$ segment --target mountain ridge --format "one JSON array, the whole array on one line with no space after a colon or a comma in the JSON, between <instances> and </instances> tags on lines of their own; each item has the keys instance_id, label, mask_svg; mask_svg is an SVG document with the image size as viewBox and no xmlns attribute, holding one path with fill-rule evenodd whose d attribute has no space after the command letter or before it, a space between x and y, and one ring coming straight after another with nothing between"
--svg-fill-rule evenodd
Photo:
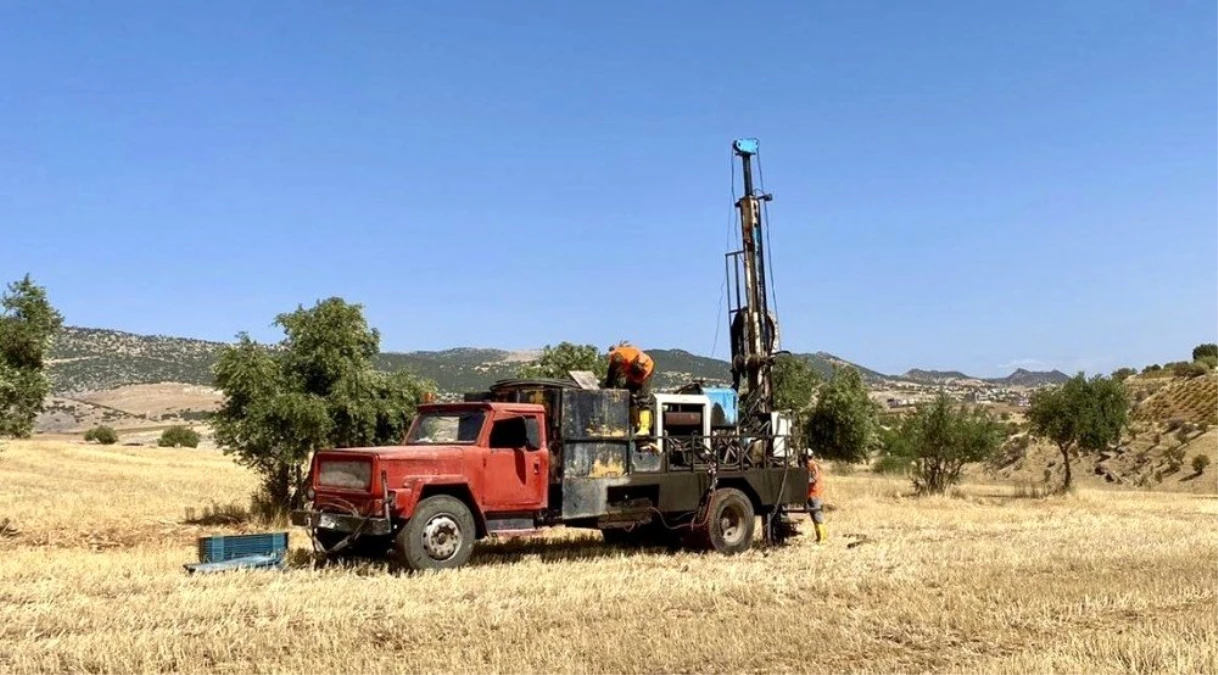
<instances>
[{"instance_id":1,"label":"mountain ridge","mask_svg":"<svg viewBox=\"0 0 1218 675\"><path fill-rule=\"evenodd\" d=\"M212 382L211 368L223 347L229 343L159 334L149 335L111 329L69 326L64 328L51 346L47 365L53 392L59 394L110 389L124 385L175 382L210 386ZM488 347L458 347L446 349L405 352L383 352L374 357L374 366L381 370L405 369L434 381L442 391L455 393L483 389L495 380L515 376L520 365L535 358L539 350L510 350ZM877 383L905 380L928 383L944 383L943 375L995 384L1034 386L1068 379L1059 371L1040 373L1019 369L1004 378L972 378L957 371L911 370L901 376L889 376L823 351L793 355L804 359L823 377L829 376L835 366L847 365L858 369L866 380ZM674 348L670 349L647 349L657 364L657 388L672 388L696 379L720 384L731 381L729 361ZM911 374L924 379L910 379Z\"/></svg>"}]
</instances>

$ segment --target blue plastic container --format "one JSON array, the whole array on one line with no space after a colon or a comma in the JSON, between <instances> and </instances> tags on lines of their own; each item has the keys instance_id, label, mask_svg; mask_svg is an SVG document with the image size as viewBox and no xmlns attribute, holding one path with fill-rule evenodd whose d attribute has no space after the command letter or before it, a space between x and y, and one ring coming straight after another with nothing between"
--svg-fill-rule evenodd
<instances>
[{"instance_id":1,"label":"blue plastic container","mask_svg":"<svg viewBox=\"0 0 1218 675\"><path fill-rule=\"evenodd\" d=\"M730 388L716 388L704 387L701 392L709 398L712 406L712 426L717 428L732 427L736 425L738 416L738 399L737 392Z\"/></svg>"},{"instance_id":2,"label":"blue plastic container","mask_svg":"<svg viewBox=\"0 0 1218 675\"><path fill-rule=\"evenodd\" d=\"M241 535L225 535L198 538L198 554L200 563L221 562L251 556L274 556L281 559L286 555L288 544L288 532L276 532Z\"/></svg>"}]
</instances>

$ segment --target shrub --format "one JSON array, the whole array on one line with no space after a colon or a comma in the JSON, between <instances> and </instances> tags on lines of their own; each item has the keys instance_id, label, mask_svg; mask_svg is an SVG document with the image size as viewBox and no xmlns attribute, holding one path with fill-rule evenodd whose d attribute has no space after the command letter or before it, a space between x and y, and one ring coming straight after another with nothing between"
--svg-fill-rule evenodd
<instances>
[{"instance_id":1,"label":"shrub","mask_svg":"<svg viewBox=\"0 0 1218 675\"><path fill-rule=\"evenodd\" d=\"M1191 466L1195 474L1199 475L1203 473L1210 463L1210 458L1206 455L1196 455L1191 462Z\"/></svg>"},{"instance_id":2,"label":"shrub","mask_svg":"<svg viewBox=\"0 0 1218 675\"><path fill-rule=\"evenodd\" d=\"M1214 356L1210 355L1199 358L1195 360L1195 363L1200 363L1206 366L1209 370L1213 370L1218 367L1218 356Z\"/></svg>"},{"instance_id":3,"label":"shrub","mask_svg":"<svg viewBox=\"0 0 1218 675\"><path fill-rule=\"evenodd\" d=\"M84 440L88 442L95 441L103 445L110 445L118 442L118 436L116 432L112 427L104 425L100 425L86 431L84 435Z\"/></svg>"},{"instance_id":4,"label":"shrub","mask_svg":"<svg viewBox=\"0 0 1218 675\"><path fill-rule=\"evenodd\" d=\"M964 464L989 460L999 448L1003 439L1002 427L982 407L971 410L955 406L945 394L940 394L931 404L921 407L917 413L905 418L898 429L883 435L883 458L894 465L903 463L910 468L910 474L916 491L920 494L943 494L960 480Z\"/></svg>"},{"instance_id":5,"label":"shrub","mask_svg":"<svg viewBox=\"0 0 1218 675\"><path fill-rule=\"evenodd\" d=\"M1186 443L1188 439L1191 432L1191 425L1184 425L1179 428L1176 432L1176 439L1182 444Z\"/></svg>"},{"instance_id":6,"label":"shrub","mask_svg":"<svg viewBox=\"0 0 1218 675\"><path fill-rule=\"evenodd\" d=\"M1175 377L1196 377L1201 375L1205 375L1209 371L1209 367L1200 362L1177 362L1172 365L1172 372Z\"/></svg>"},{"instance_id":7,"label":"shrub","mask_svg":"<svg viewBox=\"0 0 1218 675\"><path fill-rule=\"evenodd\" d=\"M1192 354L1194 360L1201 360L1208 357L1218 359L1218 343L1204 343L1198 345L1193 349Z\"/></svg>"},{"instance_id":8,"label":"shrub","mask_svg":"<svg viewBox=\"0 0 1218 675\"><path fill-rule=\"evenodd\" d=\"M1011 416L1009 412L1004 412L1000 413L999 419L1004 422L1006 422L1010 420Z\"/></svg>"},{"instance_id":9,"label":"shrub","mask_svg":"<svg viewBox=\"0 0 1218 675\"><path fill-rule=\"evenodd\" d=\"M1127 367L1122 367L1113 372L1112 379L1119 381L1123 381L1137 373L1135 369Z\"/></svg>"},{"instance_id":10,"label":"shrub","mask_svg":"<svg viewBox=\"0 0 1218 675\"><path fill-rule=\"evenodd\" d=\"M1178 418L1173 418L1168 421L1166 429L1169 432L1175 431L1181 428L1185 425L1185 420L1182 418L1176 417Z\"/></svg>"},{"instance_id":11,"label":"shrub","mask_svg":"<svg viewBox=\"0 0 1218 675\"><path fill-rule=\"evenodd\" d=\"M194 448L198 446L200 439L199 434L194 430L184 426L179 425L175 425L163 431L158 441L158 446L163 447L189 447Z\"/></svg>"},{"instance_id":12,"label":"shrub","mask_svg":"<svg viewBox=\"0 0 1218 675\"><path fill-rule=\"evenodd\" d=\"M1143 368L1142 374L1149 374L1157 372L1162 370L1162 366L1158 364L1152 364Z\"/></svg>"}]
</instances>

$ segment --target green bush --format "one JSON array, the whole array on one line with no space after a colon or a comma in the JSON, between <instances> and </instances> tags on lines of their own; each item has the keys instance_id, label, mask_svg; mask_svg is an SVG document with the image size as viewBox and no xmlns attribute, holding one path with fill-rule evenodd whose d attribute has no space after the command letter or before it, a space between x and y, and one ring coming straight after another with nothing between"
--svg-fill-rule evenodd
<instances>
[{"instance_id":1,"label":"green bush","mask_svg":"<svg viewBox=\"0 0 1218 675\"><path fill-rule=\"evenodd\" d=\"M1205 356L1195 360L1195 363L1201 363L1211 370L1218 369L1218 356L1214 356Z\"/></svg>"},{"instance_id":2,"label":"green bush","mask_svg":"<svg viewBox=\"0 0 1218 675\"><path fill-rule=\"evenodd\" d=\"M1113 372L1112 379L1119 381L1123 381L1137 372L1135 369L1127 367L1122 367Z\"/></svg>"},{"instance_id":3,"label":"green bush","mask_svg":"<svg viewBox=\"0 0 1218 675\"><path fill-rule=\"evenodd\" d=\"M1142 374L1148 374L1156 372L1162 370L1162 366L1158 364L1152 364L1143 368Z\"/></svg>"},{"instance_id":4,"label":"green bush","mask_svg":"<svg viewBox=\"0 0 1218 675\"><path fill-rule=\"evenodd\" d=\"M1171 364L1173 375L1177 377L1196 377L1208 373L1210 369L1207 365L1201 362L1196 361L1192 362L1178 362Z\"/></svg>"},{"instance_id":5,"label":"green bush","mask_svg":"<svg viewBox=\"0 0 1218 675\"><path fill-rule=\"evenodd\" d=\"M1211 358L1218 359L1218 343L1204 343L1198 345L1193 349L1192 354L1194 360L1201 360L1208 357Z\"/></svg>"},{"instance_id":6,"label":"green bush","mask_svg":"<svg viewBox=\"0 0 1218 675\"><path fill-rule=\"evenodd\" d=\"M158 441L158 446L163 447L189 447L193 448L197 447L200 441L199 434L192 429L181 425L177 425L164 430Z\"/></svg>"},{"instance_id":7,"label":"green bush","mask_svg":"<svg viewBox=\"0 0 1218 675\"><path fill-rule=\"evenodd\" d=\"M882 444L881 463L893 467L903 464L907 467L915 489L920 494L944 494L951 487L959 483L964 466L969 463L989 461L999 449L1004 438L1002 425L983 408L968 409L957 405L941 392L934 401L919 408L918 412L903 419L898 428L886 431L881 438Z\"/></svg>"},{"instance_id":8,"label":"green bush","mask_svg":"<svg viewBox=\"0 0 1218 675\"><path fill-rule=\"evenodd\" d=\"M1196 455L1191 462L1191 466L1195 474L1199 475L1203 473L1210 463L1210 458L1206 455Z\"/></svg>"},{"instance_id":9,"label":"green bush","mask_svg":"<svg viewBox=\"0 0 1218 675\"><path fill-rule=\"evenodd\" d=\"M95 441L103 445L110 445L118 442L118 436L116 432L112 427L104 425L100 425L86 431L84 435L84 440L88 442Z\"/></svg>"}]
</instances>

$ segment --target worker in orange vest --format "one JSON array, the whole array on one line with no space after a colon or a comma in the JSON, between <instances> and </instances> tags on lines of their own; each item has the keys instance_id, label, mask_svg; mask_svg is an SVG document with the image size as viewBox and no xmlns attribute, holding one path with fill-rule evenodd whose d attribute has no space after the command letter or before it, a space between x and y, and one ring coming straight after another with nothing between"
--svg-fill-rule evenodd
<instances>
[{"instance_id":1,"label":"worker in orange vest","mask_svg":"<svg viewBox=\"0 0 1218 675\"><path fill-rule=\"evenodd\" d=\"M807 498L807 507L814 525L816 534L816 542L821 545L827 538L827 530L824 522L823 505L822 499L824 479L819 466L810 451L807 460L809 479Z\"/></svg>"},{"instance_id":2,"label":"worker in orange vest","mask_svg":"<svg viewBox=\"0 0 1218 675\"><path fill-rule=\"evenodd\" d=\"M609 364L605 384L605 388L619 388L623 385L631 394L631 409L637 429L636 435L647 436L651 431L651 413L649 407L650 381L654 371L654 363L649 355L625 341L609 348Z\"/></svg>"}]
</instances>

